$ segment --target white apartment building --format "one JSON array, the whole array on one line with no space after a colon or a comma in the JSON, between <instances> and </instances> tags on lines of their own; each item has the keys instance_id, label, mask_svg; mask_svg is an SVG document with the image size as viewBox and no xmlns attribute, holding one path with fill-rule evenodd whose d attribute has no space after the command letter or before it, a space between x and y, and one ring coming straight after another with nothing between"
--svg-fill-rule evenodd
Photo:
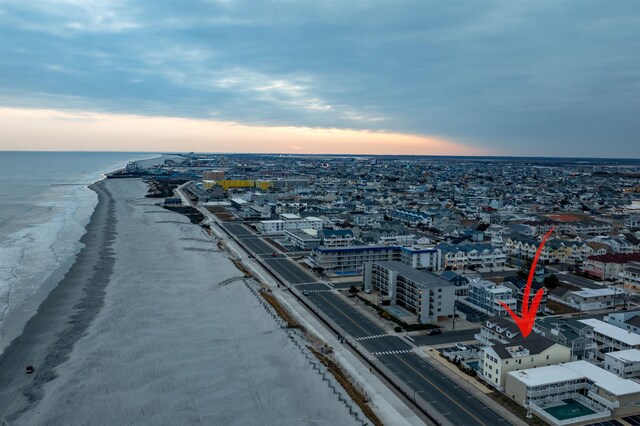
<instances>
[{"instance_id":1,"label":"white apartment building","mask_svg":"<svg viewBox=\"0 0 640 426\"><path fill-rule=\"evenodd\" d=\"M312 229L317 231L323 229L323 223L322 219L314 217L300 218L300 216L292 214L281 214L279 220L274 220L260 221L257 226L258 231L266 235L271 235L284 234L285 231L290 230Z\"/></svg>"},{"instance_id":2,"label":"white apartment building","mask_svg":"<svg viewBox=\"0 0 640 426\"><path fill-rule=\"evenodd\" d=\"M373 290L388 298L392 305L400 305L415 313L420 323L435 323L442 317L454 314L455 292L456 287L452 284L436 275L420 271L398 261L383 261L385 262L366 263L364 273L364 283L365 289Z\"/></svg>"},{"instance_id":3,"label":"white apartment building","mask_svg":"<svg viewBox=\"0 0 640 426\"><path fill-rule=\"evenodd\" d=\"M558 296L552 292L548 298L557 302L568 306L580 311L588 311L599 310L613 307L614 303L620 305L624 304L623 296L624 290L617 288L604 288L600 289L588 289L576 291L570 291Z\"/></svg>"},{"instance_id":4,"label":"white apartment building","mask_svg":"<svg viewBox=\"0 0 640 426\"><path fill-rule=\"evenodd\" d=\"M553 365L570 361L571 357L571 352L569 348L538 335L532 334L525 339L519 338L510 343L506 343L483 347L480 361L479 376L489 384L501 391L505 388L505 377L508 372L543 366Z\"/></svg>"},{"instance_id":5,"label":"white apartment building","mask_svg":"<svg viewBox=\"0 0 640 426\"><path fill-rule=\"evenodd\" d=\"M585 424L608 418L626 415L637 414L640 409L640 383L620 377L586 361L582 360L567 363L509 372L506 376L505 385L505 394L516 402L533 411L537 416L554 425ZM567 419L559 419L553 416L549 409L571 399L589 409L584 415Z\"/></svg>"},{"instance_id":6,"label":"white apartment building","mask_svg":"<svg viewBox=\"0 0 640 426\"><path fill-rule=\"evenodd\" d=\"M606 353L631 349L640 349L640 335L631 332L631 331L622 329L608 323L595 319L581 319L580 322L594 327L594 339L598 347L596 354L597 359L604 360Z\"/></svg>"},{"instance_id":7,"label":"white apartment building","mask_svg":"<svg viewBox=\"0 0 640 426\"><path fill-rule=\"evenodd\" d=\"M631 349L627 350L605 353L604 369L613 373L620 377L627 379L640 377L640 350L636 349Z\"/></svg>"}]
</instances>

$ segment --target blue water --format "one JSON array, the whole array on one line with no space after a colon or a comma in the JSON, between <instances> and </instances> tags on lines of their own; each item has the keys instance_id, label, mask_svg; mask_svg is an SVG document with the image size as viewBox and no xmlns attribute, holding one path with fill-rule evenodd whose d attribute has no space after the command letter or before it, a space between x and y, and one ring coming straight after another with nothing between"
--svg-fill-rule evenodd
<instances>
[{"instance_id":1,"label":"blue water","mask_svg":"<svg viewBox=\"0 0 640 426\"><path fill-rule=\"evenodd\" d=\"M385 307L385 309L393 315L398 318L410 316L410 315L411 314L406 311L396 307L390 306Z\"/></svg>"},{"instance_id":2,"label":"blue water","mask_svg":"<svg viewBox=\"0 0 640 426\"><path fill-rule=\"evenodd\" d=\"M46 281L56 272L60 273L64 265L68 266L81 247L79 240L97 202L97 195L86 186L102 178L104 173L123 167L128 161L158 156L153 154L143 153L13 152L0 151L0 353L7 343L20 333L27 320L32 316L45 296L38 292Z\"/></svg>"},{"instance_id":3,"label":"blue water","mask_svg":"<svg viewBox=\"0 0 640 426\"><path fill-rule=\"evenodd\" d=\"M479 367L479 361L468 361L464 363L474 370L478 371Z\"/></svg>"}]
</instances>

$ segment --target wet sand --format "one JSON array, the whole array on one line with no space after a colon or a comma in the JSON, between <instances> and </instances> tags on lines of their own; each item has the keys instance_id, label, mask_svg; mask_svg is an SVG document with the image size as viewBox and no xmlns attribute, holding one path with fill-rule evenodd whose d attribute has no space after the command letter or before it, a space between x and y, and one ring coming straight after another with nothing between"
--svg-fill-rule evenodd
<instances>
[{"instance_id":1,"label":"wet sand","mask_svg":"<svg viewBox=\"0 0 640 426\"><path fill-rule=\"evenodd\" d=\"M99 201L81 240L85 247L79 252L73 265L60 282L40 306L36 315L29 320L20 336L12 341L0 357L0 419L4 417L9 422L42 396L42 386L55 376L54 368L66 360L69 356L74 344L83 334L102 306L106 287L113 269L114 260L112 247L115 236L115 209L113 197L103 181L90 186L98 195ZM33 375L25 375L25 367L28 365L32 365L37 369Z\"/></svg>"}]
</instances>

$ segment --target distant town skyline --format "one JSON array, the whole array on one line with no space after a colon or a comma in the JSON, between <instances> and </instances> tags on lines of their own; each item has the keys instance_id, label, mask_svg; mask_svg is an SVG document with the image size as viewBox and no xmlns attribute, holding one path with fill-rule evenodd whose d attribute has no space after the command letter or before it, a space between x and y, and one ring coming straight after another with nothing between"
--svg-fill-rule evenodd
<instances>
[{"instance_id":1,"label":"distant town skyline","mask_svg":"<svg viewBox=\"0 0 640 426\"><path fill-rule=\"evenodd\" d=\"M0 150L166 151L292 153L463 155L640 158L640 102L640 3L635 1L481 2L405 1L353 2L233 1L140 2L131 0L95 1L70 0L32 1L4 0L0 6Z\"/></svg>"}]
</instances>

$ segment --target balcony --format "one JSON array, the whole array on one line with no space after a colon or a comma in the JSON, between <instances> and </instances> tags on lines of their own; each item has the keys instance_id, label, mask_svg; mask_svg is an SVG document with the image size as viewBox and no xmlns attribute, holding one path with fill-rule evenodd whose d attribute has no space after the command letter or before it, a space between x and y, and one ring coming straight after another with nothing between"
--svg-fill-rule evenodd
<instances>
[{"instance_id":1,"label":"balcony","mask_svg":"<svg viewBox=\"0 0 640 426\"><path fill-rule=\"evenodd\" d=\"M606 407L610 409L614 409L620 407L620 405L619 401L611 401L607 399L602 397L592 390L588 390L588 397L598 402Z\"/></svg>"}]
</instances>

